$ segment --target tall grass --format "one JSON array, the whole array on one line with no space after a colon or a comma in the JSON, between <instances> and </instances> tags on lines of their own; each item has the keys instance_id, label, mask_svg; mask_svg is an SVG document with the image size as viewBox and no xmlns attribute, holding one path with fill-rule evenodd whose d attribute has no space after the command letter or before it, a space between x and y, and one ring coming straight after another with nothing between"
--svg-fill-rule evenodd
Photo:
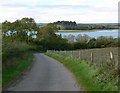
<instances>
[{"instance_id":1,"label":"tall grass","mask_svg":"<svg viewBox=\"0 0 120 93\"><path fill-rule=\"evenodd\" d=\"M2 62L5 63L5 62L13 57L18 56L22 53L28 50L29 46L29 45L24 42L16 41L13 42L3 41L2 46Z\"/></svg>"},{"instance_id":2,"label":"tall grass","mask_svg":"<svg viewBox=\"0 0 120 93\"><path fill-rule=\"evenodd\" d=\"M32 51L29 49L33 49L31 48L33 47L25 42L17 41L13 41L13 42L5 38L3 38L2 47L2 67L3 69L8 67L14 64L15 64L15 62L23 57L22 55L26 53L27 52Z\"/></svg>"},{"instance_id":3,"label":"tall grass","mask_svg":"<svg viewBox=\"0 0 120 93\"><path fill-rule=\"evenodd\" d=\"M19 75L20 75L20 73L26 69L32 61L32 52L31 54L30 52L23 55L25 56L21 59L19 61L18 59L16 63L10 66L6 69L3 69L2 72L3 73L2 76L3 80L2 78L2 85L3 87L11 81L16 77Z\"/></svg>"}]
</instances>

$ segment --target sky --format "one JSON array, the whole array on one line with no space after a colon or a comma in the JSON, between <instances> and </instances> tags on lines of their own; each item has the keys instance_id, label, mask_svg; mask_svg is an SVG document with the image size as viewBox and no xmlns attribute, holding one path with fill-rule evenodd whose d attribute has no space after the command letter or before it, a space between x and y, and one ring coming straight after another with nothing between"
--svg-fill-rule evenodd
<instances>
[{"instance_id":1,"label":"sky","mask_svg":"<svg viewBox=\"0 0 120 93\"><path fill-rule=\"evenodd\" d=\"M30 17L34 18L37 23L45 23L54 22L59 20L60 21L75 21L78 23L117 23L118 21L118 1L120 0L0 0L0 22L7 20L12 22L18 19L20 19L24 17Z\"/></svg>"}]
</instances>

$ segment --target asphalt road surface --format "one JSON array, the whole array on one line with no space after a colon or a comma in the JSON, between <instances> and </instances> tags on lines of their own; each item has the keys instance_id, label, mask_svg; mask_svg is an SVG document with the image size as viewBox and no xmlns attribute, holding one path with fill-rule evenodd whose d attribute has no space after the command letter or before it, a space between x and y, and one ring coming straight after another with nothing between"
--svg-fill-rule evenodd
<instances>
[{"instance_id":1,"label":"asphalt road surface","mask_svg":"<svg viewBox=\"0 0 120 93\"><path fill-rule=\"evenodd\" d=\"M66 68L59 62L43 54L39 54L41 53L38 54L34 54L34 57L33 62L29 68L22 74L24 75L22 75L6 88L5 91L80 91L80 89L74 77L70 71Z\"/></svg>"}]
</instances>

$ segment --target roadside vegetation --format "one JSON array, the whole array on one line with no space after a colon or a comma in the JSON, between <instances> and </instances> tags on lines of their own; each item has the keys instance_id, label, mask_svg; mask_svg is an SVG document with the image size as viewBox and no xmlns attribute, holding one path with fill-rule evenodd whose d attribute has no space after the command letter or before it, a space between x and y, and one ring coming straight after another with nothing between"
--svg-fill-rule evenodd
<instances>
[{"instance_id":1,"label":"roadside vegetation","mask_svg":"<svg viewBox=\"0 0 120 93\"><path fill-rule=\"evenodd\" d=\"M3 73L2 76L3 80L2 78L2 85L3 87L8 84L14 79L20 75L32 62L33 57L32 59L32 53L29 52L29 53L22 54L22 56L20 56L13 61L11 62L11 60L9 61L13 64L8 63L10 64L9 67L5 68L3 68L2 73Z\"/></svg>"},{"instance_id":2,"label":"roadside vegetation","mask_svg":"<svg viewBox=\"0 0 120 93\"><path fill-rule=\"evenodd\" d=\"M36 29L36 25L34 24L34 20L30 18L24 18L20 21L21 20L18 20L12 23L6 21L2 23L2 87L4 87L17 77L32 63L32 55L38 48L37 46L32 44L32 43L28 42L33 38L30 35L28 36L26 31L29 31L33 29ZM42 50L38 50L39 52Z\"/></svg>"},{"instance_id":3,"label":"roadside vegetation","mask_svg":"<svg viewBox=\"0 0 120 93\"><path fill-rule=\"evenodd\" d=\"M28 44L27 43L22 41L23 42L17 41L12 41L12 43L9 39L8 41L7 38L3 38L2 49L2 87L4 87L8 84L14 79L20 75L32 62L32 55L34 52L32 49L34 48Z\"/></svg>"},{"instance_id":4,"label":"roadside vegetation","mask_svg":"<svg viewBox=\"0 0 120 93\"><path fill-rule=\"evenodd\" d=\"M67 57L63 55L51 53L47 52L46 55L50 56L64 64L65 66L71 70L76 77L76 78L81 86L82 86L85 91L105 91L103 92L107 91L109 92L110 90L110 92L114 91L118 91L118 76L117 71L111 72L110 69L108 73L108 71L105 71L105 73L103 73L105 69L106 70L109 68L106 66L103 68L98 68L94 65L87 64L89 63L89 62L81 60L77 58L69 57Z\"/></svg>"}]
</instances>

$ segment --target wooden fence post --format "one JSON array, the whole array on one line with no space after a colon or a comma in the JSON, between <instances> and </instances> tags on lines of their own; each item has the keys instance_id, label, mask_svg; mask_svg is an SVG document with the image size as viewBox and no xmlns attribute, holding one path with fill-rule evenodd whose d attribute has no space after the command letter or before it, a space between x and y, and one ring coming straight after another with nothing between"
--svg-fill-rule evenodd
<instances>
[{"instance_id":1,"label":"wooden fence post","mask_svg":"<svg viewBox=\"0 0 120 93\"><path fill-rule=\"evenodd\" d=\"M110 51L110 59L112 63L112 65L116 70L116 65L114 59L113 52Z\"/></svg>"},{"instance_id":2,"label":"wooden fence post","mask_svg":"<svg viewBox=\"0 0 120 93\"><path fill-rule=\"evenodd\" d=\"M113 60L113 54L110 50L110 59Z\"/></svg>"},{"instance_id":3,"label":"wooden fence post","mask_svg":"<svg viewBox=\"0 0 120 93\"><path fill-rule=\"evenodd\" d=\"M91 61L93 64L93 53L91 51Z\"/></svg>"}]
</instances>

